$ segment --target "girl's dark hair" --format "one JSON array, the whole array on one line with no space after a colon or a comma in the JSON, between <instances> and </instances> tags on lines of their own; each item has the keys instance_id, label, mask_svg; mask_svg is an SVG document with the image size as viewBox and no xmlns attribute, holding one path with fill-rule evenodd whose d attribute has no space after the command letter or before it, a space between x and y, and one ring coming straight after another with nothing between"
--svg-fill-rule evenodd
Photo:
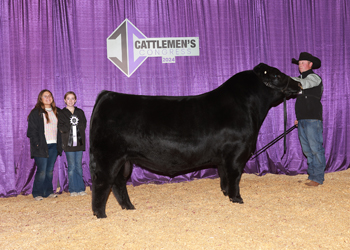
<instances>
[{"instance_id":1,"label":"girl's dark hair","mask_svg":"<svg viewBox=\"0 0 350 250\"><path fill-rule=\"evenodd\" d=\"M45 89L41 91L38 96L37 102L35 106L35 108L43 110L48 124L50 121L48 113L45 109L45 108L44 104L42 100L42 95L43 97L44 92L49 92L51 94L52 98L53 102L52 100L51 106L53 111L57 118L57 108L55 103L54 98L50 90Z\"/></svg>"}]
</instances>

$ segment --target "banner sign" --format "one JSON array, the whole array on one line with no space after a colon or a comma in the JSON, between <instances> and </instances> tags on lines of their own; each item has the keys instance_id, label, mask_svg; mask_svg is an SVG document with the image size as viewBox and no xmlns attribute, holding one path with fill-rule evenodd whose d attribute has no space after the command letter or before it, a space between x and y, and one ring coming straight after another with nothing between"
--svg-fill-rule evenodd
<instances>
[{"instance_id":1,"label":"banner sign","mask_svg":"<svg viewBox=\"0 0 350 250\"><path fill-rule=\"evenodd\" d=\"M183 56L199 56L199 37L179 37L157 38L148 38L140 31L126 18L119 26L107 39L107 58L120 69L126 76L130 77L143 62L149 57L162 57L162 63L176 63L176 57Z\"/></svg>"}]
</instances>

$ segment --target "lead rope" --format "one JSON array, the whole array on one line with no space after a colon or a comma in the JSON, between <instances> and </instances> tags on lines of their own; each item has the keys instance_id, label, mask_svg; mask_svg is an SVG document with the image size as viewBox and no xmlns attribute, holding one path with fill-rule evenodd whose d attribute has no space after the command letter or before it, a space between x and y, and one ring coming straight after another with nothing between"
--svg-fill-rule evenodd
<instances>
[{"instance_id":1,"label":"lead rope","mask_svg":"<svg viewBox=\"0 0 350 250\"><path fill-rule=\"evenodd\" d=\"M287 150L286 143L286 133L287 135L286 131L287 117L286 100L286 96L284 96L284 153L281 158L281 161L286 153L286 148ZM284 92L287 88L289 84L291 78L289 76L286 87L281 91Z\"/></svg>"},{"instance_id":2,"label":"lead rope","mask_svg":"<svg viewBox=\"0 0 350 250\"><path fill-rule=\"evenodd\" d=\"M284 137L284 152L281 158L281 161L286 153L287 146L286 148L286 135L296 128L297 126L295 125L287 130L286 131L287 119L286 98L286 96L285 95L283 100L284 104L284 132L279 136L254 154L252 154L251 160L255 158L274 144L278 141L283 137ZM286 87L281 90L281 92L284 92L287 88L289 84L291 78L289 76Z\"/></svg>"},{"instance_id":3,"label":"lead rope","mask_svg":"<svg viewBox=\"0 0 350 250\"><path fill-rule=\"evenodd\" d=\"M286 97L284 97L284 132L279 136L265 146L254 154L253 156L252 154L251 160L255 158L259 155L265 151L274 144L278 141L283 137L284 139L284 153L281 158L281 161L286 153L287 146L286 148L286 135L296 128L297 126L295 125L288 129L288 130L286 129L287 121L287 116L286 101Z\"/></svg>"},{"instance_id":4,"label":"lead rope","mask_svg":"<svg viewBox=\"0 0 350 250\"><path fill-rule=\"evenodd\" d=\"M284 137L284 133L283 133L277 137L272 141L266 145L254 154L252 156L250 160L254 159L262 153L266 151L266 150L277 142ZM295 125L293 126L286 131L286 134L288 134L296 128L298 127Z\"/></svg>"},{"instance_id":5,"label":"lead rope","mask_svg":"<svg viewBox=\"0 0 350 250\"><path fill-rule=\"evenodd\" d=\"M286 102L286 97L284 97L284 153L281 158L281 161L286 153L286 131L287 117Z\"/></svg>"}]
</instances>

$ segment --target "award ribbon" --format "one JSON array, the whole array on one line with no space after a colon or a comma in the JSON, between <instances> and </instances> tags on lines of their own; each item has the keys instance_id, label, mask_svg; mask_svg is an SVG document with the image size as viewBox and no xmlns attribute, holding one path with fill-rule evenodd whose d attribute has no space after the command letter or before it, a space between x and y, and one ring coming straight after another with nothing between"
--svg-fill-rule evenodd
<instances>
[{"instance_id":1,"label":"award ribbon","mask_svg":"<svg viewBox=\"0 0 350 250\"><path fill-rule=\"evenodd\" d=\"M70 147L74 146L78 146L78 144L79 142L79 145L83 145L82 139L80 134L78 126L79 120L77 116L73 115L71 115L70 120L71 127L70 130L68 142L68 146Z\"/></svg>"}]
</instances>

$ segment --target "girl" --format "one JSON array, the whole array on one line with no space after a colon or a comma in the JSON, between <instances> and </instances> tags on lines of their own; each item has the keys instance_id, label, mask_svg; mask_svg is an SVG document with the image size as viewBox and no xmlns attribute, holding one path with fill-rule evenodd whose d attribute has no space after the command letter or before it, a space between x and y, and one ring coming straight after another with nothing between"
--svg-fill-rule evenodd
<instances>
[{"instance_id":1,"label":"girl","mask_svg":"<svg viewBox=\"0 0 350 250\"><path fill-rule=\"evenodd\" d=\"M28 124L27 135L30 139L30 144L31 158L34 158L37 168L34 180L32 194L35 200L39 201L47 197L54 198L58 196L53 193L53 186L52 182L54 165L58 155L62 155L61 136L58 130L58 115L61 110L56 107L52 93L49 90L45 89L39 93L36 105L30 113L28 117Z\"/></svg>"},{"instance_id":2,"label":"girl","mask_svg":"<svg viewBox=\"0 0 350 250\"><path fill-rule=\"evenodd\" d=\"M69 191L71 196L86 195L85 189L85 185L83 179L82 163L82 159L83 151L85 151L85 140L86 118L84 112L80 109L74 106L76 102L76 93L70 91L65 94L64 99L67 106L63 108L59 118L59 129L62 134L62 146L67 158L68 170Z\"/></svg>"}]
</instances>

